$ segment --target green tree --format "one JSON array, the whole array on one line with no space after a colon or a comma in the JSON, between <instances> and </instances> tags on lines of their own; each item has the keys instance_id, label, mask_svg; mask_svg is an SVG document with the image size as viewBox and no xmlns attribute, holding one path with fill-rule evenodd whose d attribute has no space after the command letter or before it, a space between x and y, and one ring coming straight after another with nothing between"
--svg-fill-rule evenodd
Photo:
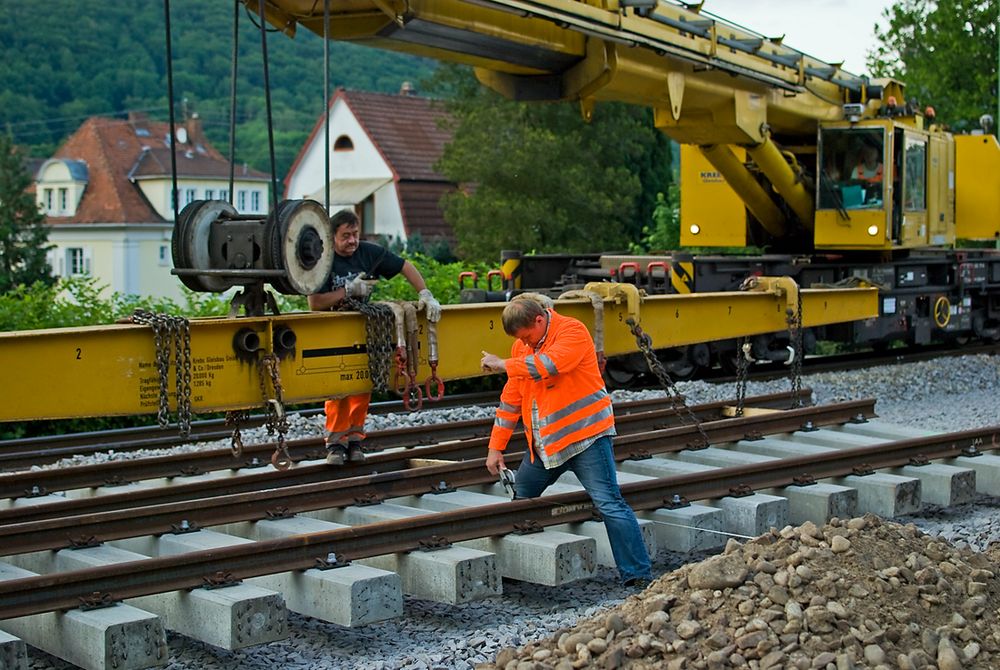
<instances>
[{"instance_id":1,"label":"green tree","mask_svg":"<svg viewBox=\"0 0 1000 670\"><path fill-rule=\"evenodd\" d=\"M868 67L875 77L891 76L905 82L908 96L921 104L935 107L938 119L957 130L969 130L978 127L978 118L985 113L996 114L998 78L998 3L994 0L898 0L882 13L887 24L874 26L879 45L868 53Z\"/></svg>"},{"instance_id":2,"label":"green tree","mask_svg":"<svg viewBox=\"0 0 1000 670\"><path fill-rule=\"evenodd\" d=\"M33 182L23 167L23 159L9 135L0 135L0 293L5 293L20 285L30 285L38 282L50 284L54 281L46 258L48 232L43 222L44 218L37 206L33 195L25 191Z\"/></svg>"},{"instance_id":3,"label":"green tree","mask_svg":"<svg viewBox=\"0 0 1000 670\"><path fill-rule=\"evenodd\" d=\"M669 172L669 145L652 127L648 110L621 104L599 105L590 124L583 122L578 105L569 103L520 103L508 101L475 83L467 69L443 66L431 88L452 92L455 96L443 103L451 115L453 137L437 166L444 175L466 186L444 199L445 217L456 232L459 254L465 258L494 259L503 247L543 252L582 252L627 248L629 239L638 239L644 222L638 216L645 188L651 189L650 202L655 202L655 192L666 189ZM650 167L656 162L662 163L663 169Z\"/></svg>"}]
</instances>

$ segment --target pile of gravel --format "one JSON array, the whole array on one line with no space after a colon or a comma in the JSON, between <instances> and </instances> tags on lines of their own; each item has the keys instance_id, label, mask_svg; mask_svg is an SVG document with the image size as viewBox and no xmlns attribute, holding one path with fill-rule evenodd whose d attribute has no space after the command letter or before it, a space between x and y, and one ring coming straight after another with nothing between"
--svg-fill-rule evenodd
<instances>
[{"instance_id":1,"label":"pile of gravel","mask_svg":"<svg viewBox=\"0 0 1000 670\"><path fill-rule=\"evenodd\" d=\"M835 519L821 529L810 523L773 531L743 545L732 539L722 554L681 568L659 578L645 592L606 613L585 620L575 627L517 649L502 649L494 663L480 666L483 670L572 670L586 667L682 670L686 668L832 669L843 670L854 667L947 670L996 668L1000 663L1000 630L995 623L1000 606L1000 578L994 561L984 554L958 549L920 532L913 525L903 526L870 516L843 521Z\"/></svg>"}]
</instances>

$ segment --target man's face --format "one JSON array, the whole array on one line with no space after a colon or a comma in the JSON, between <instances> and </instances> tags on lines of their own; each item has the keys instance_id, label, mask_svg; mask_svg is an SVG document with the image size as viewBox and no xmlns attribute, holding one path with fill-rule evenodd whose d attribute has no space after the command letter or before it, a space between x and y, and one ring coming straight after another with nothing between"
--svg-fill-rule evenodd
<instances>
[{"instance_id":1,"label":"man's face","mask_svg":"<svg viewBox=\"0 0 1000 670\"><path fill-rule=\"evenodd\" d=\"M547 323L545 315L538 315L530 326L516 330L512 335L526 345L532 348L536 347L540 340L544 337Z\"/></svg>"},{"instance_id":2,"label":"man's face","mask_svg":"<svg viewBox=\"0 0 1000 670\"><path fill-rule=\"evenodd\" d=\"M338 255L348 257L352 256L359 246L360 238L360 227L356 224L343 224L336 229L334 236L334 245L335 251Z\"/></svg>"}]
</instances>

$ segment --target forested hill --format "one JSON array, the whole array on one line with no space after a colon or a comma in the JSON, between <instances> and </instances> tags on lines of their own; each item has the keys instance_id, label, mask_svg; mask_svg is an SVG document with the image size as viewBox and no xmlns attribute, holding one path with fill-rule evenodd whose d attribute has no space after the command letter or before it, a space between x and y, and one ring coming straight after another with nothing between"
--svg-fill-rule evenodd
<instances>
[{"instance_id":1,"label":"forested hill","mask_svg":"<svg viewBox=\"0 0 1000 670\"><path fill-rule=\"evenodd\" d=\"M47 156L90 115L121 116L128 110L144 110L153 118L168 119L164 3L160 0L129 2L95 2L91 0L50 0L44 1L0 0L0 130L12 133L15 143L28 147L33 156ZM210 140L223 152L228 151L233 12L233 0L171 0L171 17L175 98L200 114ZM267 42L278 173L282 178L323 109L323 40L301 28L293 40L279 32L269 32ZM266 117L260 31L240 4L237 100L237 159L269 172ZM336 42L330 46L330 89L340 86L359 90L396 92L405 80L417 85L434 71L434 61Z\"/></svg>"}]
</instances>

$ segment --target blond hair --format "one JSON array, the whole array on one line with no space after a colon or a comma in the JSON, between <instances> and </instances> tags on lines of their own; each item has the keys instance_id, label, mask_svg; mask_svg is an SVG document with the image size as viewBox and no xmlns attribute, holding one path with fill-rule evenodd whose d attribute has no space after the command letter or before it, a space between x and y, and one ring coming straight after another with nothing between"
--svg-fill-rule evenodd
<instances>
[{"instance_id":1,"label":"blond hair","mask_svg":"<svg viewBox=\"0 0 1000 670\"><path fill-rule=\"evenodd\" d=\"M517 295L506 305L502 313L501 321L506 334L513 336L516 331L532 326L537 317L542 315L554 305L552 299L542 294L529 292Z\"/></svg>"}]
</instances>

